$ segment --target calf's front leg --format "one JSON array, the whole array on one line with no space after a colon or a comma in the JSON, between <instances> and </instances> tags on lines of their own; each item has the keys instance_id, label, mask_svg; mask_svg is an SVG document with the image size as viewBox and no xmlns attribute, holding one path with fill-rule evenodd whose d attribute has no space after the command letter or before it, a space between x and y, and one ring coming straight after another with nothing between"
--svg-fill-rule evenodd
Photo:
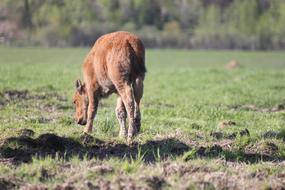
<instances>
[{"instance_id":1,"label":"calf's front leg","mask_svg":"<svg viewBox=\"0 0 285 190\"><path fill-rule=\"evenodd\" d=\"M87 112L87 123L84 129L85 134L86 133L90 133L92 132L93 124L94 119L96 115L99 101L98 98L95 97L95 93L90 90L89 89L88 96L88 100L89 100Z\"/></svg>"},{"instance_id":2,"label":"calf's front leg","mask_svg":"<svg viewBox=\"0 0 285 190\"><path fill-rule=\"evenodd\" d=\"M118 96L116 110L115 110L116 112L116 116L118 120L120 126L120 130L119 135L121 137L126 137L127 135L126 123L127 113L123 102L120 96L119 98Z\"/></svg>"}]
</instances>

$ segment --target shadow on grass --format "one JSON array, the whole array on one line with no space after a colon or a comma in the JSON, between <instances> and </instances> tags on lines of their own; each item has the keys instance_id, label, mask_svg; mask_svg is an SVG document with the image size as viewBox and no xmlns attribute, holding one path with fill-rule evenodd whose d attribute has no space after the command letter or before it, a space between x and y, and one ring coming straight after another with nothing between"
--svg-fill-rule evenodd
<instances>
[{"instance_id":1,"label":"shadow on grass","mask_svg":"<svg viewBox=\"0 0 285 190\"><path fill-rule=\"evenodd\" d=\"M276 161L282 159L275 156L265 155L255 153L235 152L223 150L221 146L215 145L208 147L201 147L197 148L188 146L184 143L175 138L171 138L159 140L148 141L143 144L136 144L129 146L127 144L112 142L106 142L93 138L92 136L84 135L77 140L70 138L58 136L54 134L42 134L37 138L33 138L26 136L13 137L6 139L0 148L0 158L5 159L10 159L13 164L19 164L29 162L31 161L33 156L44 157L49 156L53 157L57 156L63 159L67 160L74 156L78 157L81 159L86 158L90 159L94 158L103 159L115 157L117 158L136 159L139 154L143 157L144 162L149 163L171 158L178 156L183 155L185 161L199 157L206 158L214 158L221 157L231 161L243 161L252 163L262 161Z\"/></svg>"},{"instance_id":2,"label":"shadow on grass","mask_svg":"<svg viewBox=\"0 0 285 190\"><path fill-rule=\"evenodd\" d=\"M126 144L113 142L106 142L96 139L91 136L85 135L81 136L79 140L76 140L72 138L62 137L52 134L43 134L36 138L32 138L28 136L23 136L7 138L1 146L0 149L0 158L11 158L12 164L19 164L24 162L30 162L33 156L43 157L50 156L54 157L57 156L67 160L74 156L76 156L82 159L85 157L89 159L95 158L103 159L115 157L119 158L136 159L140 152L145 162L154 162L159 159L164 159L181 155L185 152L191 149L185 144L176 139L164 139L156 141L149 141L143 144L134 144L130 146Z\"/></svg>"}]
</instances>

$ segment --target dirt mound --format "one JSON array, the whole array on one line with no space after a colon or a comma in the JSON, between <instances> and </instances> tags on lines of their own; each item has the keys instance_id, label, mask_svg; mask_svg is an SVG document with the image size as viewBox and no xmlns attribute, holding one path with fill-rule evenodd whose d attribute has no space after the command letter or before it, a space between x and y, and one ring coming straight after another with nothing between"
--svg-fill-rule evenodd
<instances>
[{"instance_id":1,"label":"dirt mound","mask_svg":"<svg viewBox=\"0 0 285 190\"><path fill-rule=\"evenodd\" d=\"M76 156L82 159L85 158L91 159L95 157L98 159L104 159L113 157L123 159L130 159L137 158L141 159L146 163L152 163L158 160L164 160L178 156L186 155L184 160L187 161L199 157L214 158L219 156L231 161L238 161L253 162L277 160L284 159L277 155L279 151L277 146L272 144L267 144L263 146L255 145L248 145L245 150L241 149L237 150L231 148L229 149L217 144L210 146L206 146L190 147L177 139L173 138L169 138L157 140L148 141L142 144L136 143L129 145L113 141L109 142L105 142L88 135L84 135L76 140L72 138L58 136L54 134L46 133L48 134L43 134L36 138L32 138L28 136L24 136L12 137L5 140L0 147L0 159L4 162L11 162L11 164L18 164L31 161L32 156L44 157L49 156L53 157L58 156L68 161L72 156ZM249 131L246 129L240 132L240 136L245 135L249 135ZM103 167L102 172L105 170ZM236 137L237 133L234 134Z\"/></svg>"},{"instance_id":2,"label":"dirt mound","mask_svg":"<svg viewBox=\"0 0 285 190\"><path fill-rule=\"evenodd\" d=\"M226 121L222 121L218 123L217 128L223 129L224 128L237 125L238 124L234 121L228 120Z\"/></svg>"},{"instance_id":3,"label":"dirt mound","mask_svg":"<svg viewBox=\"0 0 285 190\"><path fill-rule=\"evenodd\" d=\"M28 90L5 90L5 91L1 93L4 98L8 101L13 101L21 99L24 100L28 98L28 92L29 94Z\"/></svg>"},{"instance_id":4,"label":"dirt mound","mask_svg":"<svg viewBox=\"0 0 285 190\"><path fill-rule=\"evenodd\" d=\"M66 111L72 109L72 104L69 102L67 102L67 98L56 91L48 89L43 88L43 89L33 91L25 90L11 89L7 90L7 89L0 92L0 108L10 106L19 108L22 112L20 113L26 113L26 110L29 110L30 115L25 115L21 114L17 117L11 118L14 120L20 120L24 122L33 123L55 123L61 121L68 123L72 123L71 119L66 119L68 118L63 119L62 115L66 115Z\"/></svg>"},{"instance_id":5,"label":"dirt mound","mask_svg":"<svg viewBox=\"0 0 285 190\"><path fill-rule=\"evenodd\" d=\"M66 97L61 95L55 91L48 90L42 89L41 91L31 92L28 90L9 89L1 92L0 93L0 98L3 102L1 103L5 105L8 102L18 102L28 100L37 100L54 99L57 101L62 102L66 102L67 100L67 98Z\"/></svg>"},{"instance_id":6,"label":"dirt mound","mask_svg":"<svg viewBox=\"0 0 285 190\"><path fill-rule=\"evenodd\" d=\"M237 132L234 132L229 134L225 137L228 139L235 139L237 136Z\"/></svg>"},{"instance_id":7,"label":"dirt mound","mask_svg":"<svg viewBox=\"0 0 285 190\"><path fill-rule=\"evenodd\" d=\"M246 128L242 130L241 130L238 132L227 133L223 132L217 132L213 131L210 133L210 137L211 136L217 139L235 139L238 135L239 134L241 136L250 136L250 133L248 129Z\"/></svg>"},{"instance_id":8,"label":"dirt mound","mask_svg":"<svg viewBox=\"0 0 285 190\"><path fill-rule=\"evenodd\" d=\"M107 174L113 172L114 170L111 166L105 165L97 165L93 167L90 169L91 171L97 173L101 175Z\"/></svg>"},{"instance_id":9,"label":"dirt mound","mask_svg":"<svg viewBox=\"0 0 285 190\"><path fill-rule=\"evenodd\" d=\"M157 176L150 176L152 177L148 177L144 179L144 180L150 188L154 190L158 190L163 189L163 187L167 185L167 184L164 178Z\"/></svg>"},{"instance_id":10,"label":"dirt mound","mask_svg":"<svg viewBox=\"0 0 285 190\"><path fill-rule=\"evenodd\" d=\"M95 182L87 181L85 183L86 187L87 185L86 189L96 190L99 189L105 190L114 189L119 189L138 190L145 190L146 188L141 187L135 180L129 177L125 176L120 176L118 177L114 177L113 179L109 180L101 177L94 181Z\"/></svg>"},{"instance_id":11,"label":"dirt mound","mask_svg":"<svg viewBox=\"0 0 285 190\"><path fill-rule=\"evenodd\" d=\"M24 128L25 129L20 129L18 132L19 136L26 136L30 137L34 136L34 131L33 130Z\"/></svg>"},{"instance_id":12,"label":"dirt mound","mask_svg":"<svg viewBox=\"0 0 285 190\"><path fill-rule=\"evenodd\" d=\"M21 186L20 190L48 190L48 187L44 185L36 184L25 184Z\"/></svg>"},{"instance_id":13,"label":"dirt mound","mask_svg":"<svg viewBox=\"0 0 285 190\"><path fill-rule=\"evenodd\" d=\"M180 163L175 163L167 162L163 164L163 176L167 176L166 177L173 175L178 175L179 177L183 177L182 176L198 172L211 172L211 169L207 167L191 165L186 165L186 164L182 162Z\"/></svg>"},{"instance_id":14,"label":"dirt mound","mask_svg":"<svg viewBox=\"0 0 285 190\"><path fill-rule=\"evenodd\" d=\"M278 153L278 149L279 150L277 145L271 142L262 142L264 143L253 144L255 145L250 145L246 147L245 151L249 153L258 153L262 155L269 156L276 155Z\"/></svg>"},{"instance_id":15,"label":"dirt mound","mask_svg":"<svg viewBox=\"0 0 285 190\"><path fill-rule=\"evenodd\" d=\"M165 159L171 157L180 155L189 150L189 147L185 144L176 139L165 139L154 141L149 141L143 144L137 144L130 145L113 142L105 142L94 138L88 135L83 135L78 141L71 138L56 136L58 135L46 133L41 135L35 139L28 136L13 137L6 139L0 148L0 158L12 158L13 165L24 162L29 162L34 155L42 157L50 155L51 156L60 156L68 160L70 157L75 155L82 159L85 156L90 159L94 157L101 159L113 157L126 158L134 158L141 152L144 162L154 162L156 159L155 154L159 149L161 159Z\"/></svg>"},{"instance_id":16,"label":"dirt mound","mask_svg":"<svg viewBox=\"0 0 285 190\"><path fill-rule=\"evenodd\" d=\"M37 140L38 146L39 146L44 149L51 149L57 151L62 151L66 149L65 145L67 145L69 144L64 141L67 140L54 134L43 134L39 136Z\"/></svg>"},{"instance_id":17,"label":"dirt mound","mask_svg":"<svg viewBox=\"0 0 285 190\"><path fill-rule=\"evenodd\" d=\"M197 149L196 154L199 156L206 157L204 156L210 157L214 157L219 155L223 150L221 146L217 145L215 145L208 147L204 147L202 146Z\"/></svg>"},{"instance_id":18,"label":"dirt mound","mask_svg":"<svg viewBox=\"0 0 285 190\"><path fill-rule=\"evenodd\" d=\"M239 132L240 136L250 136L250 133L248 129L246 127L245 129Z\"/></svg>"},{"instance_id":19,"label":"dirt mound","mask_svg":"<svg viewBox=\"0 0 285 190\"><path fill-rule=\"evenodd\" d=\"M272 131L268 131L262 134L263 139L264 138L278 138L279 134L278 132Z\"/></svg>"},{"instance_id":20,"label":"dirt mound","mask_svg":"<svg viewBox=\"0 0 285 190\"><path fill-rule=\"evenodd\" d=\"M63 156L64 154L71 155L75 150L78 155L81 155L79 150L82 147L80 143L76 141L69 138L61 137L54 134L41 134L38 138L34 139L30 137L26 136L13 137L6 139L0 148L0 157L5 158L13 158L14 164L31 161L31 157L34 155L41 156L50 155L55 156L56 153L61 153Z\"/></svg>"},{"instance_id":21,"label":"dirt mound","mask_svg":"<svg viewBox=\"0 0 285 190\"><path fill-rule=\"evenodd\" d=\"M236 69L241 67L241 66L237 60L232 60L228 62L225 66L226 69Z\"/></svg>"},{"instance_id":22,"label":"dirt mound","mask_svg":"<svg viewBox=\"0 0 285 190\"><path fill-rule=\"evenodd\" d=\"M263 138L270 138L283 139L281 140L285 141L285 130L281 130L280 132L272 131L268 131L261 135Z\"/></svg>"},{"instance_id":23,"label":"dirt mound","mask_svg":"<svg viewBox=\"0 0 285 190\"><path fill-rule=\"evenodd\" d=\"M18 186L9 179L1 178L0 179L0 189L3 190L7 190L14 189Z\"/></svg>"},{"instance_id":24,"label":"dirt mound","mask_svg":"<svg viewBox=\"0 0 285 190\"><path fill-rule=\"evenodd\" d=\"M104 141L102 141L98 139L97 139L92 136L88 134L84 133L85 134L81 135L79 139L82 144L86 146L91 146L95 144L104 144Z\"/></svg>"},{"instance_id":25,"label":"dirt mound","mask_svg":"<svg viewBox=\"0 0 285 190\"><path fill-rule=\"evenodd\" d=\"M173 138L167 138L169 139L155 140L157 141L151 140L153 141L148 141L141 147L150 150L155 150L159 149L160 150L162 154L171 154L180 155L184 152L189 150L190 149L186 144L182 142L177 139Z\"/></svg>"},{"instance_id":26,"label":"dirt mound","mask_svg":"<svg viewBox=\"0 0 285 190\"><path fill-rule=\"evenodd\" d=\"M210 135L211 136L217 139L222 139L224 137L224 133L220 132L211 132Z\"/></svg>"},{"instance_id":27,"label":"dirt mound","mask_svg":"<svg viewBox=\"0 0 285 190\"><path fill-rule=\"evenodd\" d=\"M54 188L54 190L76 190L75 186L72 184L68 182L60 185L56 185ZM94 188L90 188L88 189L92 189Z\"/></svg>"}]
</instances>

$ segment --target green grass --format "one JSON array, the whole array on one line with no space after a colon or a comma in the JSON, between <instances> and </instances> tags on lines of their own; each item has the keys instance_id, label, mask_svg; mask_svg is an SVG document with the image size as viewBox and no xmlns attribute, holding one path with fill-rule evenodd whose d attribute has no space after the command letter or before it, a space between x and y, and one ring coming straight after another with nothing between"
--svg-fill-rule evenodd
<instances>
[{"instance_id":1,"label":"green grass","mask_svg":"<svg viewBox=\"0 0 285 190\"><path fill-rule=\"evenodd\" d=\"M142 130L136 139L137 144L131 147L127 146L125 140L118 137L119 127L115 114L116 95L112 95L107 99L102 100L94 124L94 131L90 137L82 134L83 128L74 123L72 117L74 110L71 99L75 89L74 84L76 79L82 79L81 64L89 49L1 48L0 53L0 186L14 188L35 186L52 188L69 186L80 189L108 186L115 188L131 186L152 189L194 188L198 189L225 188L231 189L239 187L259 189L285 187L284 163L285 157L284 133L285 129L285 52L199 51L173 50L148 50L146 56L147 72L143 99L141 104L142 120ZM238 60L241 66L231 70L223 66L233 59ZM218 124L223 121L234 121L236 125L230 125L219 129ZM20 91L15 95L14 89ZM271 109L278 109L274 113ZM249 130L249 135L244 131Z\"/></svg>"}]
</instances>

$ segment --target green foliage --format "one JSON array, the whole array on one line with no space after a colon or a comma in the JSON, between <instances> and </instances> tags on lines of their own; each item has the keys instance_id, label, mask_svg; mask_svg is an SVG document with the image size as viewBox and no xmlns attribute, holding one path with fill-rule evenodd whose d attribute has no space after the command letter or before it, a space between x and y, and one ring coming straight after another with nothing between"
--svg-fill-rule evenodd
<instances>
[{"instance_id":1,"label":"green foliage","mask_svg":"<svg viewBox=\"0 0 285 190\"><path fill-rule=\"evenodd\" d=\"M237 149L240 151L243 151L247 145L249 145L251 141L252 141L250 137L246 136L239 136L241 137L237 138L234 145L236 148Z\"/></svg>"},{"instance_id":2,"label":"green foliage","mask_svg":"<svg viewBox=\"0 0 285 190\"><path fill-rule=\"evenodd\" d=\"M104 122L99 124L100 128L99 126L99 130L101 133L105 133L107 134L111 132L112 132L115 127L115 125L114 120L113 120L108 117L106 118L102 121Z\"/></svg>"},{"instance_id":3,"label":"green foliage","mask_svg":"<svg viewBox=\"0 0 285 190\"><path fill-rule=\"evenodd\" d=\"M252 35L255 31L255 27L256 23L258 20L258 0L253 0L247 1L249 0L244 0L240 2L242 3L237 3L237 5L235 7L239 14L237 27L238 26L240 28L241 32L248 35ZM238 2L237 0L236 2Z\"/></svg>"},{"instance_id":4,"label":"green foliage","mask_svg":"<svg viewBox=\"0 0 285 190\"><path fill-rule=\"evenodd\" d=\"M138 147L138 151L135 157L131 156L130 160L126 159L125 160L123 163L122 168L125 173L130 173L135 172L138 168L142 166L144 159L144 157L145 153L142 154L141 149L141 147Z\"/></svg>"},{"instance_id":5,"label":"green foliage","mask_svg":"<svg viewBox=\"0 0 285 190\"><path fill-rule=\"evenodd\" d=\"M137 33L143 40L148 47L220 48L253 49L279 49L285 47L284 39L285 35L285 2L278 0L244 0L222 1L178 0L172 1L168 0L164 1L156 0L116 0L112 1L104 0L100 1L86 0L79 1L75 0L47 1L30 0L18 1L9 1L5 0L0 2L0 24L2 21L4 26L0 31L0 36L5 45L33 45L56 46L73 46L92 45L99 36L105 33L117 30L126 30ZM14 33L15 29L19 32Z\"/></svg>"},{"instance_id":6,"label":"green foliage","mask_svg":"<svg viewBox=\"0 0 285 190\"><path fill-rule=\"evenodd\" d=\"M196 150L194 149L190 151L189 151L184 154L182 158L184 161L188 161L197 157L196 152Z\"/></svg>"}]
</instances>

